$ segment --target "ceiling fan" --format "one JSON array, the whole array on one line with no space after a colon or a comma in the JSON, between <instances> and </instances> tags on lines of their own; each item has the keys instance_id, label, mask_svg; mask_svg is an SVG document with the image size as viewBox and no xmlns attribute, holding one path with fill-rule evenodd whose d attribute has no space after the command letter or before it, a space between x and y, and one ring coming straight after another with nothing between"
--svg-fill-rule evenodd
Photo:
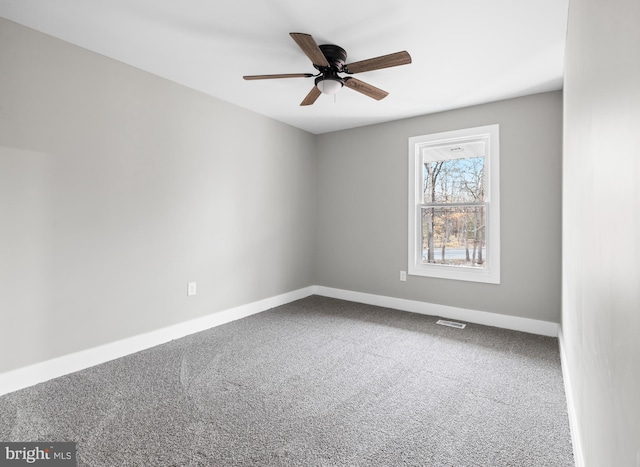
<instances>
[{"instance_id":1,"label":"ceiling fan","mask_svg":"<svg viewBox=\"0 0 640 467\"><path fill-rule=\"evenodd\" d=\"M341 77L338 73L344 73L348 75L403 65L411 63L411 58L408 52L404 51L390 54L352 63L346 64L347 54L345 50L339 46L330 44L318 45L311 35L302 33L289 33L292 38L311 61L313 65L319 72L315 74L309 73L258 75L243 76L244 80L253 80L287 78L306 78L315 77L315 85L304 99L300 105L305 106L313 104L322 93L329 94L335 94L344 86L359 92L376 100L380 100L387 96L388 92L352 77Z\"/></svg>"}]
</instances>

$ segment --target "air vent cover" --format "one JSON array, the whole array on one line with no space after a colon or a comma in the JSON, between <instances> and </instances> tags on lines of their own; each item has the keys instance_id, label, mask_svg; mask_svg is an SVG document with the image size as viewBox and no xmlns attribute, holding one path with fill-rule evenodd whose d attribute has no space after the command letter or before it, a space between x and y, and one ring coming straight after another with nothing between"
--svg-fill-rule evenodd
<instances>
[{"instance_id":1,"label":"air vent cover","mask_svg":"<svg viewBox=\"0 0 640 467\"><path fill-rule=\"evenodd\" d=\"M466 324L451 321L443 320L438 320L436 324L438 324L459 329L464 329L466 326Z\"/></svg>"}]
</instances>

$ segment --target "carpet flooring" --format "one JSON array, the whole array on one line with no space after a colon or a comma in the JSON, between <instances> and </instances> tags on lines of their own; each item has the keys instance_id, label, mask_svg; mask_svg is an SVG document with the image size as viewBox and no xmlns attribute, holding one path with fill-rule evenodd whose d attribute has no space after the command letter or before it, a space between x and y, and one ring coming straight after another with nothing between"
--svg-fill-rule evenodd
<instances>
[{"instance_id":1,"label":"carpet flooring","mask_svg":"<svg viewBox=\"0 0 640 467\"><path fill-rule=\"evenodd\" d=\"M434 324L438 318L316 296L311 297L0 397L0 441L73 441L78 443L78 464L90 466L402 466L574 466L557 339L473 324L461 330Z\"/></svg>"}]
</instances>

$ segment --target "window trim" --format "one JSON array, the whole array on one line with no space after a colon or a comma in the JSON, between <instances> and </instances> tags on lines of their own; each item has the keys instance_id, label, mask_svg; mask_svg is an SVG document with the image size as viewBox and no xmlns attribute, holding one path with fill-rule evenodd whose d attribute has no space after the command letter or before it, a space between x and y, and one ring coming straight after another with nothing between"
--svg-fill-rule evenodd
<instances>
[{"instance_id":1,"label":"window trim","mask_svg":"<svg viewBox=\"0 0 640 467\"><path fill-rule=\"evenodd\" d=\"M499 124L483 126L412 137L408 141L409 176L408 225L408 271L410 275L487 283L500 284L500 189L499 150ZM487 215L487 230L486 253L487 263L485 268L476 268L431 264L423 264L421 259L422 249L421 224L418 220L422 202L422 179L421 175L422 149L444 145L449 145L480 138L488 138L487 156L485 160L486 170L485 202Z\"/></svg>"}]
</instances>

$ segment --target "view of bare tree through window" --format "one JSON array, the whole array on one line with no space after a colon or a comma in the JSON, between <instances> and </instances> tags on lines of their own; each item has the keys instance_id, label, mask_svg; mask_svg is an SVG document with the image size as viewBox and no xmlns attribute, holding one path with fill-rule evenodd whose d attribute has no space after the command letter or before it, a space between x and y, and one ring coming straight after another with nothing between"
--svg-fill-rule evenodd
<instances>
[{"instance_id":1,"label":"view of bare tree through window","mask_svg":"<svg viewBox=\"0 0 640 467\"><path fill-rule=\"evenodd\" d=\"M483 126L410 137L408 146L409 152L408 271L410 275L496 284L500 284L500 165L499 124Z\"/></svg>"},{"instance_id":2,"label":"view of bare tree through window","mask_svg":"<svg viewBox=\"0 0 640 467\"><path fill-rule=\"evenodd\" d=\"M422 231L422 263L427 263L480 268L486 267L486 232L485 221L487 217L485 199L485 157L465 157L467 151L461 146L445 148L451 152L458 152L456 159L451 156L439 160L429 157L423 164L423 203L421 207Z\"/></svg>"}]
</instances>

